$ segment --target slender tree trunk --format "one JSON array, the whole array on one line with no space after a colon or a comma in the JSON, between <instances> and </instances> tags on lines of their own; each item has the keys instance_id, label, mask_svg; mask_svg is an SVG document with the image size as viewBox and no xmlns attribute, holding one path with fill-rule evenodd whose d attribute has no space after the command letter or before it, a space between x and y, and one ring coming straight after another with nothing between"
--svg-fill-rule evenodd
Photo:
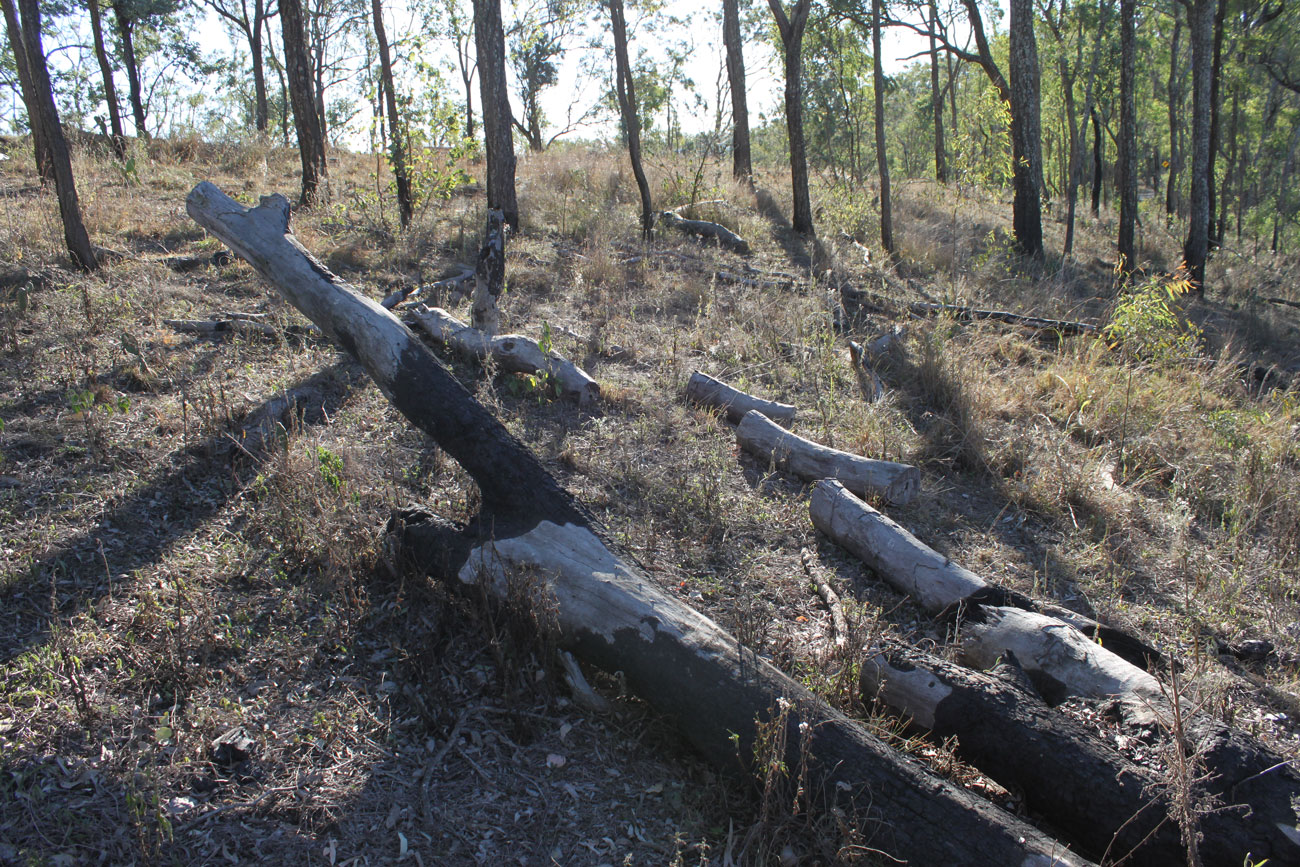
<instances>
[{"instance_id":1,"label":"slender tree trunk","mask_svg":"<svg viewBox=\"0 0 1300 867\"><path fill-rule=\"evenodd\" d=\"M948 180L944 134L943 96L939 86L939 55L934 34L938 26L937 6L935 0L929 0L930 31L930 67L933 123L934 127L934 151L936 179L940 184L946 184Z\"/></svg>"},{"instance_id":2,"label":"slender tree trunk","mask_svg":"<svg viewBox=\"0 0 1300 867\"><path fill-rule=\"evenodd\" d=\"M112 68L104 42L101 11L98 0L88 0L88 8L91 24L94 49L103 82L105 101L107 105L110 120L111 142L114 152L119 160L125 158L126 146L120 108L114 81Z\"/></svg>"},{"instance_id":3,"label":"slender tree trunk","mask_svg":"<svg viewBox=\"0 0 1300 867\"><path fill-rule=\"evenodd\" d=\"M66 245L74 265L85 272L96 270L98 264L82 219L67 143L63 135L50 81L40 34L40 15L37 0L19 0L18 8L21 39L14 47L15 53L25 52L37 111L32 121L34 129L38 124L43 130L43 137L49 148ZM11 8L11 0L4 0L7 13Z\"/></svg>"},{"instance_id":4,"label":"slender tree trunk","mask_svg":"<svg viewBox=\"0 0 1300 867\"><path fill-rule=\"evenodd\" d=\"M1221 104L1222 54L1224 29L1228 0L1217 0L1213 22L1213 57L1210 84L1210 125L1208 162L1206 171L1208 204L1207 219L1207 254L1210 247L1217 246L1216 242L1220 235L1214 224L1217 182L1215 165L1219 148Z\"/></svg>"},{"instance_id":5,"label":"slender tree trunk","mask_svg":"<svg viewBox=\"0 0 1300 867\"><path fill-rule=\"evenodd\" d=\"M263 52L263 29L265 21L265 14L262 0L258 0L255 12L252 32L249 39L255 97L254 121L256 130L260 132L266 132L269 119L268 101Z\"/></svg>"},{"instance_id":6,"label":"slender tree trunk","mask_svg":"<svg viewBox=\"0 0 1300 867\"><path fill-rule=\"evenodd\" d=\"M1013 206L1014 236L1023 255L1036 258L1042 257L1041 195L1042 161L1039 68L1034 29L1034 12L1032 0L1010 0L1010 48L1009 52L1014 201Z\"/></svg>"},{"instance_id":7,"label":"slender tree trunk","mask_svg":"<svg viewBox=\"0 0 1300 867\"><path fill-rule=\"evenodd\" d=\"M146 140L150 138L147 128L138 66L133 43L133 31L135 23L121 0L114 0L113 6L124 63L128 78L129 96L138 137Z\"/></svg>"},{"instance_id":8,"label":"slender tree trunk","mask_svg":"<svg viewBox=\"0 0 1300 867\"><path fill-rule=\"evenodd\" d=\"M723 0L723 38L726 54L726 61L733 113L733 176L739 180L752 177L752 170L746 89L746 79L739 17L738 0Z\"/></svg>"},{"instance_id":9,"label":"slender tree trunk","mask_svg":"<svg viewBox=\"0 0 1300 867\"><path fill-rule=\"evenodd\" d=\"M382 15L382 0L371 0L375 32L380 61L381 85L386 103L390 133L390 153L396 188L400 222L403 229L409 226L412 218L414 205L408 169L408 159L402 122L398 114L390 52Z\"/></svg>"},{"instance_id":10,"label":"slender tree trunk","mask_svg":"<svg viewBox=\"0 0 1300 867\"><path fill-rule=\"evenodd\" d=\"M1136 222L1138 202L1137 183L1135 74L1136 39L1135 34L1136 0L1120 0L1121 20L1121 114L1119 152L1120 214L1118 242L1119 268L1121 274L1127 274L1136 268Z\"/></svg>"},{"instance_id":11,"label":"slender tree trunk","mask_svg":"<svg viewBox=\"0 0 1300 867\"><path fill-rule=\"evenodd\" d=\"M32 135L35 164L42 186L55 180L53 161L50 152L50 145L45 136L45 131L39 121L39 103L27 58L22 29L13 0L0 0L3 7L8 37L14 57L20 85L20 90Z\"/></svg>"},{"instance_id":12,"label":"slender tree trunk","mask_svg":"<svg viewBox=\"0 0 1300 867\"><path fill-rule=\"evenodd\" d=\"M812 0L797 0L788 17L779 0L768 0L783 41L785 81L784 97L790 155L793 199L793 229L802 235L811 237L815 234L810 201L808 170L802 113L802 43Z\"/></svg>"},{"instance_id":13,"label":"slender tree trunk","mask_svg":"<svg viewBox=\"0 0 1300 867\"><path fill-rule=\"evenodd\" d=\"M1099 116L1095 106L1090 114L1093 127L1093 169L1091 203L1091 210L1094 217L1098 217L1099 213L1103 182L1103 172L1104 164L1103 155L1104 141Z\"/></svg>"},{"instance_id":14,"label":"slender tree trunk","mask_svg":"<svg viewBox=\"0 0 1300 867\"><path fill-rule=\"evenodd\" d=\"M475 36L487 166L488 209L501 209L507 224L516 232L519 227L519 214L515 185L516 160L512 136L513 121L509 98L505 68L505 48L499 0L474 0Z\"/></svg>"},{"instance_id":15,"label":"slender tree trunk","mask_svg":"<svg viewBox=\"0 0 1300 867\"><path fill-rule=\"evenodd\" d=\"M288 80L288 91L292 100L294 120L302 166L302 186L299 203L304 206L311 206L324 199L327 193L327 168L323 131L315 100L309 59L307 49L301 0L280 0L280 8L285 57L284 65Z\"/></svg>"},{"instance_id":16,"label":"slender tree trunk","mask_svg":"<svg viewBox=\"0 0 1300 867\"><path fill-rule=\"evenodd\" d=\"M1240 98L1239 87L1234 86L1232 96L1232 106L1228 139L1229 143L1228 161L1224 176L1223 188L1219 198L1219 212L1216 245L1222 246L1225 236L1229 205L1233 192L1233 181L1237 173L1240 149L1238 140L1240 115ZM1240 198L1241 192L1239 186L1236 194Z\"/></svg>"},{"instance_id":17,"label":"slender tree trunk","mask_svg":"<svg viewBox=\"0 0 1300 867\"><path fill-rule=\"evenodd\" d=\"M1175 214L1180 210L1178 180L1178 175L1181 169L1182 157L1179 141L1181 126L1179 119L1179 109L1181 101L1181 93L1178 58L1182 28L1182 21L1178 14L1179 4L1175 3L1170 10L1175 22L1170 52L1170 65L1166 88L1167 96L1169 131L1169 167L1166 191L1166 213L1167 225L1172 228Z\"/></svg>"},{"instance_id":18,"label":"slender tree trunk","mask_svg":"<svg viewBox=\"0 0 1300 867\"><path fill-rule=\"evenodd\" d=\"M1203 291L1208 245L1211 201L1209 179L1211 141L1213 29L1215 6L1214 0L1193 0L1189 13L1188 28L1192 54L1191 60L1193 92L1191 193L1189 204L1189 233L1184 245L1184 261L1193 282Z\"/></svg>"},{"instance_id":19,"label":"slender tree trunk","mask_svg":"<svg viewBox=\"0 0 1300 867\"><path fill-rule=\"evenodd\" d=\"M649 239L653 229L653 210L648 182L642 165L640 139L640 123L628 51L623 0L608 0L615 49L616 71L616 90L630 158L642 205L641 221L643 237Z\"/></svg>"},{"instance_id":20,"label":"slender tree trunk","mask_svg":"<svg viewBox=\"0 0 1300 867\"><path fill-rule=\"evenodd\" d=\"M872 34L875 141L880 188L880 225L882 246L892 258L895 250L892 232L892 212L888 158L886 145L884 111L884 90L885 84L881 56L881 36L882 0L872 0Z\"/></svg>"},{"instance_id":21,"label":"slender tree trunk","mask_svg":"<svg viewBox=\"0 0 1300 867\"><path fill-rule=\"evenodd\" d=\"M472 90L473 67L471 60L469 40L471 38L467 34L463 36L457 36L456 41L458 65L466 93L466 101L465 105L466 115L465 138L473 139L475 135L475 125L474 112L472 104L473 88Z\"/></svg>"}]
</instances>

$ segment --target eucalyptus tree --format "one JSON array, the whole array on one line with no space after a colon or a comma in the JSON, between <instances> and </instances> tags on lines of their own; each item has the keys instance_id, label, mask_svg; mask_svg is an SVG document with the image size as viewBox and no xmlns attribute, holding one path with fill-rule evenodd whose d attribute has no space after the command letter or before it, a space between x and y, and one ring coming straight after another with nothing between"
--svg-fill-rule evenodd
<instances>
[{"instance_id":1,"label":"eucalyptus tree","mask_svg":"<svg viewBox=\"0 0 1300 867\"><path fill-rule=\"evenodd\" d=\"M780 0L768 0L783 48L783 62L785 82L784 101L790 161L793 203L792 225L796 232L811 237L815 234L810 200L807 157L803 123L802 66L802 45L813 0L796 0L788 13Z\"/></svg>"},{"instance_id":2,"label":"eucalyptus tree","mask_svg":"<svg viewBox=\"0 0 1300 867\"><path fill-rule=\"evenodd\" d=\"M733 174L736 179L749 179L752 175L752 164L746 86L746 77L741 29L739 0L723 0L723 39L732 111L732 132Z\"/></svg>"},{"instance_id":3,"label":"eucalyptus tree","mask_svg":"<svg viewBox=\"0 0 1300 867\"><path fill-rule=\"evenodd\" d=\"M20 90L32 135L35 165L42 185L55 180L54 165L45 128L40 122L40 104L32 71L28 62L22 27L14 0L0 0L4 14L8 39L12 49ZM40 59L44 64L44 54Z\"/></svg>"},{"instance_id":4,"label":"eucalyptus tree","mask_svg":"<svg viewBox=\"0 0 1300 867\"><path fill-rule=\"evenodd\" d=\"M280 13L275 0L242 0L200 0L243 36L248 45L254 89L254 126L260 133L267 130L269 114L265 66L264 36L270 20ZM89 0L92 4L97 0Z\"/></svg>"},{"instance_id":5,"label":"eucalyptus tree","mask_svg":"<svg viewBox=\"0 0 1300 867\"><path fill-rule=\"evenodd\" d=\"M643 237L649 239L653 230L654 221L651 195L641 158L641 125L636 94L636 85L629 56L627 32L623 0L606 0L610 17L615 59L615 90L618 102L623 131L626 137L628 151L641 202L641 225Z\"/></svg>"},{"instance_id":6,"label":"eucalyptus tree","mask_svg":"<svg viewBox=\"0 0 1300 867\"><path fill-rule=\"evenodd\" d=\"M410 225L414 210L410 176L410 164L406 132L398 108L392 62L386 30L383 19L382 0L372 0L374 28L380 63L380 84L387 110L389 129L390 164L394 174L401 227L405 229Z\"/></svg>"},{"instance_id":7,"label":"eucalyptus tree","mask_svg":"<svg viewBox=\"0 0 1300 867\"><path fill-rule=\"evenodd\" d=\"M883 0L872 0L872 38L875 142L879 180L881 245L892 258L895 252L892 230L892 208L888 157L886 147L884 105L885 80L883 73L881 55L881 36Z\"/></svg>"},{"instance_id":8,"label":"eucalyptus tree","mask_svg":"<svg viewBox=\"0 0 1300 867\"><path fill-rule=\"evenodd\" d=\"M1206 261L1208 254L1211 203L1209 181L1211 138L1213 37L1216 0L1187 0L1189 41L1191 45L1192 93L1192 157L1187 237L1183 249L1184 264L1193 283L1203 291Z\"/></svg>"},{"instance_id":9,"label":"eucalyptus tree","mask_svg":"<svg viewBox=\"0 0 1300 867\"><path fill-rule=\"evenodd\" d=\"M307 48L307 38L301 0L280 0L280 7L284 56L284 68L288 81L288 89L291 99L302 168L302 186L299 200L301 205L310 206L322 200L327 192L327 169L324 132L314 93L312 70Z\"/></svg>"},{"instance_id":10,"label":"eucalyptus tree","mask_svg":"<svg viewBox=\"0 0 1300 867\"><path fill-rule=\"evenodd\" d=\"M517 3L514 22L509 33L509 58L517 83L521 117L514 118L514 124L527 141L530 149L536 152L544 150L543 128L546 122L541 103L542 92L558 83L558 62L578 32L580 24L579 16L586 6L581 0L546 0L542 3Z\"/></svg>"},{"instance_id":11,"label":"eucalyptus tree","mask_svg":"<svg viewBox=\"0 0 1300 867\"><path fill-rule=\"evenodd\" d=\"M519 215L515 185L516 160L513 148L512 131L513 120L506 77L506 54L500 0L474 0L474 27L482 109L487 169L487 194L489 211L501 210L505 223L517 231L519 227Z\"/></svg>"},{"instance_id":12,"label":"eucalyptus tree","mask_svg":"<svg viewBox=\"0 0 1300 867\"><path fill-rule=\"evenodd\" d=\"M117 157L122 160L126 154L126 145L120 107L113 75L113 67L105 43L102 22L102 16L98 0L86 0L91 25L94 51L101 74L104 97L109 116L111 145Z\"/></svg>"}]
</instances>

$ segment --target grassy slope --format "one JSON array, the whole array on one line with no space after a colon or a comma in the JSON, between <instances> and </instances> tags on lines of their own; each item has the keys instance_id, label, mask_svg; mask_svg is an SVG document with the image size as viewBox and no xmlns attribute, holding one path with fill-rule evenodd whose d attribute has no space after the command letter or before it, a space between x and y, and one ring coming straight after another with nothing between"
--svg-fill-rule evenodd
<instances>
[{"instance_id":1,"label":"grassy slope","mask_svg":"<svg viewBox=\"0 0 1300 867\"><path fill-rule=\"evenodd\" d=\"M473 486L329 347L312 341L204 340L172 333L161 320L258 311L280 324L301 321L241 263L177 275L163 260L216 249L183 214L183 195L201 178L241 195L296 191L291 154L254 147L221 147L160 142L132 176L89 154L76 163L88 226L96 243L127 254L90 278L66 271L53 198L35 188L25 152L0 173L0 528L0 802L0 860L222 861L397 860L404 846L427 863L718 863L726 850L759 864L786 848L824 860L850 839L718 778L678 746L668 725L631 700L603 718L569 705L549 652L508 616L444 595L394 563L381 532L392 507L420 501L454 517L474 510ZM848 675L855 654L832 650L829 617L808 585L808 568L831 576L863 637L886 631L941 645L947 637L809 528L804 489L737 454L727 425L678 399L693 368L800 407L796 430L830 445L921 465L925 493L894 516L935 547L993 580L1076 605L1137 628L1188 664L1199 699L1294 754L1300 615L1295 576L1300 535L1297 394L1243 387L1235 363L1294 364L1296 313L1254 299L1300 293L1295 261L1254 262L1232 249L1218 257L1211 297L1189 311L1207 330L1197 363L1170 349L1143 359L1086 339L1055 346L1004 326L908 321L907 351L882 371L890 396L864 406L832 322L826 274L900 297L962 300L1054 316L1105 317L1111 307L1109 224L1085 224L1079 264L1027 274L1009 264L1003 239L1010 208L973 192L904 183L896 206L904 263L886 274L865 262L841 230L871 243L870 199L825 184L818 213L826 246L809 251L781 227L781 177L761 177L759 197L704 170L698 199L726 199L714 212L755 244L749 263L676 237L639 248L629 174L615 156L567 150L523 161L519 174L526 233L512 246L506 327L539 336L546 323L558 349L591 365L608 398L584 415L524 378L457 372L600 515L611 537L663 582L839 702L867 712ZM428 281L472 255L483 200L463 195L426 209L411 233L395 239L374 203L373 161L344 156L334 171L334 204L294 219L303 244L378 297L405 281ZM269 398L325 369L331 395L328 417L300 424L262 464L230 457L226 435ZM241 724L254 744L246 761L214 765L211 740ZM794 276L794 287L748 288L710 276L747 267ZM1242 664L1216 651L1248 637L1272 640L1277 652L1263 663ZM656 190L690 191L694 167L657 165ZM1161 266L1176 241L1153 228L1144 241ZM878 317L855 326L866 337L892 323Z\"/></svg>"}]
</instances>

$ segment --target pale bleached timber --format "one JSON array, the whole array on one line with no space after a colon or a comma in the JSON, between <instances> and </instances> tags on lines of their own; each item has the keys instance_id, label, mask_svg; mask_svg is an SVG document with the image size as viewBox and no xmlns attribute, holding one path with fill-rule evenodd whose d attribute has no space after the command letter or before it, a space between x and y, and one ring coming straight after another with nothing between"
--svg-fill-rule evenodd
<instances>
[{"instance_id":1,"label":"pale bleached timber","mask_svg":"<svg viewBox=\"0 0 1300 867\"><path fill-rule=\"evenodd\" d=\"M848 344L850 357L850 364L856 376L861 394L866 403L874 403L884 396L885 391L883 382L870 363L867 352L862 345L850 340Z\"/></svg>"},{"instance_id":2,"label":"pale bleached timber","mask_svg":"<svg viewBox=\"0 0 1300 867\"><path fill-rule=\"evenodd\" d=\"M750 410L742 419L737 429L737 441L745 450L806 481L836 479L851 491L864 496L878 496L895 505L905 505L915 498L920 488L920 474L917 468L905 464L871 459L826 447L784 430L759 412Z\"/></svg>"},{"instance_id":3,"label":"pale bleached timber","mask_svg":"<svg viewBox=\"0 0 1300 867\"><path fill-rule=\"evenodd\" d=\"M543 351L537 342L522 335L504 335L490 336L460 321L440 308L430 308L419 305L409 311L410 315L430 337L464 355L483 360L490 356L499 369L509 372L537 373L552 377L560 393L576 397L582 407L599 398L600 385L577 365L553 352Z\"/></svg>"},{"instance_id":4,"label":"pale bleached timber","mask_svg":"<svg viewBox=\"0 0 1300 867\"><path fill-rule=\"evenodd\" d=\"M661 224L666 225L684 233L716 241L723 248L745 255L750 254L750 247L747 241L726 227L714 222L684 218L672 211L663 211L659 218Z\"/></svg>"},{"instance_id":5,"label":"pale bleached timber","mask_svg":"<svg viewBox=\"0 0 1300 867\"><path fill-rule=\"evenodd\" d=\"M1154 679L1132 661L1158 658L1158 654L1135 639L1075 612L1037 602L989 584L985 579L930 548L892 519L867 504L832 479L817 483L810 500L810 517L815 527L861 560L898 591L912 598L929 613L938 616L965 614L977 607L1006 606L1028 609L1067 629L1094 650L1088 658L1098 667L1097 682L1085 692L1075 694L1100 695L1099 690L1113 685L1137 701L1151 697L1150 686L1158 687ZM1027 669L1037 670L1039 661L1059 660L1044 651L1029 653L1027 648L1013 648ZM1078 673L1044 671L1063 683L1075 683L1079 690L1087 686ZM1127 651L1123 658L1105 647L1112 644ZM967 614L968 629L979 631ZM1010 622L1029 628L1028 624L1013 618ZM1140 684L1146 684L1142 690L1133 691Z\"/></svg>"},{"instance_id":6,"label":"pale bleached timber","mask_svg":"<svg viewBox=\"0 0 1300 867\"><path fill-rule=\"evenodd\" d=\"M593 531L587 514L522 445L446 371L414 334L387 311L323 268L288 233L288 203L281 196L264 198L262 207L249 212L206 182L192 192L186 206L196 221L224 240L364 366L393 404L467 471L480 488L483 509L471 528L428 522L430 544L420 548L418 531L410 535L411 552L442 578L498 597L534 600L544 606L538 617L553 625L555 641L583 661L623 674L629 688L676 723L689 741L723 769L754 770L757 722L770 719L786 727L786 753L775 759L796 770L806 761L808 792L824 807L838 809L878 848L917 864L971 865L1083 865L1089 863L1037 829L901 755L738 642L716 624L652 583L640 570L613 553Z\"/></svg>"},{"instance_id":7,"label":"pale bleached timber","mask_svg":"<svg viewBox=\"0 0 1300 867\"><path fill-rule=\"evenodd\" d=\"M757 411L775 421L788 421L796 415L796 408L791 405L763 399L739 390L701 372L692 372L687 384L685 394L687 400L723 410L730 421L737 424L749 411Z\"/></svg>"}]
</instances>

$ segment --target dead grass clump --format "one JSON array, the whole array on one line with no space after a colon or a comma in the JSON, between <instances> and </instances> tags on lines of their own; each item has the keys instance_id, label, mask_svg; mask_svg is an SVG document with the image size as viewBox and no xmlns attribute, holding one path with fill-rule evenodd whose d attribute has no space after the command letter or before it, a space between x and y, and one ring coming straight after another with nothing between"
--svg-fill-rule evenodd
<instances>
[{"instance_id":1,"label":"dead grass clump","mask_svg":"<svg viewBox=\"0 0 1300 867\"><path fill-rule=\"evenodd\" d=\"M926 441L924 452L927 459L953 463L959 469L970 472L983 472L988 466L986 451L987 432L983 426L980 382L966 374L978 368L966 367L962 351L956 345L952 324L940 321L919 336L919 357L913 373L915 394L923 407L918 428Z\"/></svg>"}]
</instances>

